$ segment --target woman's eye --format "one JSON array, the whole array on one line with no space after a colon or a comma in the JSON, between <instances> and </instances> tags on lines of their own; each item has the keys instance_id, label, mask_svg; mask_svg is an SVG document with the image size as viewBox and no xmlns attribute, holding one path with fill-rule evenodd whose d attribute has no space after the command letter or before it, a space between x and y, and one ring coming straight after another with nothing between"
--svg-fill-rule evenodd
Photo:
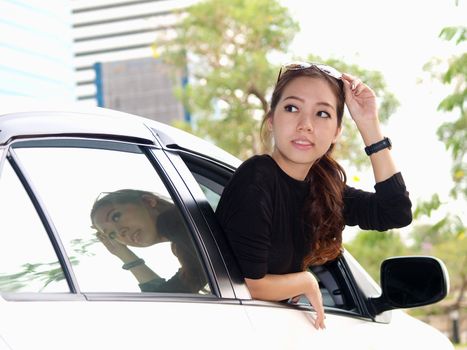
<instances>
[{"instance_id":1,"label":"woman's eye","mask_svg":"<svg viewBox=\"0 0 467 350\"><path fill-rule=\"evenodd\" d=\"M113 222L117 222L119 221L121 217L121 213L120 212L116 212L111 215L111 219Z\"/></svg>"},{"instance_id":2,"label":"woman's eye","mask_svg":"<svg viewBox=\"0 0 467 350\"><path fill-rule=\"evenodd\" d=\"M296 106L292 105L287 105L284 107L285 111L290 112L297 112L298 110L298 108Z\"/></svg>"},{"instance_id":3,"label":"woman's eye","mask_svg":"<svg viewBox=\"0 0 467 350\"><path fill-rule=\"evenodd\" d=\"M327 112L323 111L319 111L317 114L319 117L324 118L329 118L332 116Z\"/></svg>"}]
</instances>

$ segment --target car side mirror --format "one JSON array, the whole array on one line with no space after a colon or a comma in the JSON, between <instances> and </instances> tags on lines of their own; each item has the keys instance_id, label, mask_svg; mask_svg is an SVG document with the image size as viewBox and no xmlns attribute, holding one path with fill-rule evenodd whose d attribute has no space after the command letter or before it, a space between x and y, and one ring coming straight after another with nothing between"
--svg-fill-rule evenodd
<instances>
[{"instance_id":1,"label":"car side mirror","mask_svg":"<svg viewBox=\"0 0 467 350\"><path fill-rule=\"evenodd\" d=\"M449 279L446 267L442 261L434 257L422 256L407 256L405 257L395 257L387 259L381 264L381 285L382 293L380 297L374 298L370 298L370 303L373 307L374 315L376 315L387 310L399 308L412 308L435 303L443 299L448 294L449 286Z\"/></svg>"}]
</instances>

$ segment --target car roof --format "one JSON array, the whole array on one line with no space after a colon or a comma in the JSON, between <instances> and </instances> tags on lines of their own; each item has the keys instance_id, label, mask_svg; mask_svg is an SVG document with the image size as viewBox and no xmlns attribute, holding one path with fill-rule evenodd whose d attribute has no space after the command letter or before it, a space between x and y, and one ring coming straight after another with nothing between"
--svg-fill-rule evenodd
<instances>
[{"instance_id":1,"label":"car roof","mask_svg":"<svg viewBox=\"0 0 467 350\"><path fill-rule=\"evenodd\" d=\"M34 99L12 98L0 99L0 146L17 139L35 137L64 136L90 137L97 136L101 138L122 139L129 139L142 144L153 144L168 148L173 148L185 150L211 158L236 168L241 163L239 159L211 143L184 131L163 123L147 118L110 109L92 106L84 106L77 103L58 103L51 101L38 101Z\"/></svg>"}]
</instances>

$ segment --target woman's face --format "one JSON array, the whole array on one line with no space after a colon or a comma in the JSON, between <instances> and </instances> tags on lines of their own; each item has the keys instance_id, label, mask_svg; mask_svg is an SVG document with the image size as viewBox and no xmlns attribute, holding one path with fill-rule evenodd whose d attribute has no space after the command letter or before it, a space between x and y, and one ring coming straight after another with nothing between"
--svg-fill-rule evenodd
<instances>
[{"instance_id":1,"label":"woman's face","mask_svg":"<svg viewBox=\"0 0 467 350\"><path fill-rule=\"evenodd\" d=\"M338 137L340 132L336 110L337 99L327 82L323 79L308 77L298 77L290 82L285 88L273 114L268 120L268 125L274 139L274 148L272 156L281 168L290 176L299 180L304 180L314 162L325 154Z\"/></svg>"},{"instance_id":2,"label":"woman's face","mask_svg":"<svg viewBox=\"0 0 467 350\"><path fill-rule=\"evenodd\" d=\"M96 210L93 220L95 228L106 236L119 242L125 245L137 247L146 247L162 241L156 229L155 213L152 212L150 203L143 203L107 204Z\"/></svg>"}]
</instances>

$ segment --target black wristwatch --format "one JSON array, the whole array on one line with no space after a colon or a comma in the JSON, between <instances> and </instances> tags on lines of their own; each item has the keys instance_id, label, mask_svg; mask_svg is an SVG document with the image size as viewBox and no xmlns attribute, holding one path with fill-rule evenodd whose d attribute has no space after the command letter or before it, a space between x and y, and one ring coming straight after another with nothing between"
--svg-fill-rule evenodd
<instances>
[{"instance_id":1,"label":"black wristwatch","mask_svg":"<svg viewBox=\"0 0 467 350\"><path fill-rule=\"evenodd\" d=\"M380 141L365 147L365 151L368 156L381 150L386 148L390 149L392 148L392 144L390 139L388 137L384 137L384 139Z\"/></svg>"}]
</instances>

